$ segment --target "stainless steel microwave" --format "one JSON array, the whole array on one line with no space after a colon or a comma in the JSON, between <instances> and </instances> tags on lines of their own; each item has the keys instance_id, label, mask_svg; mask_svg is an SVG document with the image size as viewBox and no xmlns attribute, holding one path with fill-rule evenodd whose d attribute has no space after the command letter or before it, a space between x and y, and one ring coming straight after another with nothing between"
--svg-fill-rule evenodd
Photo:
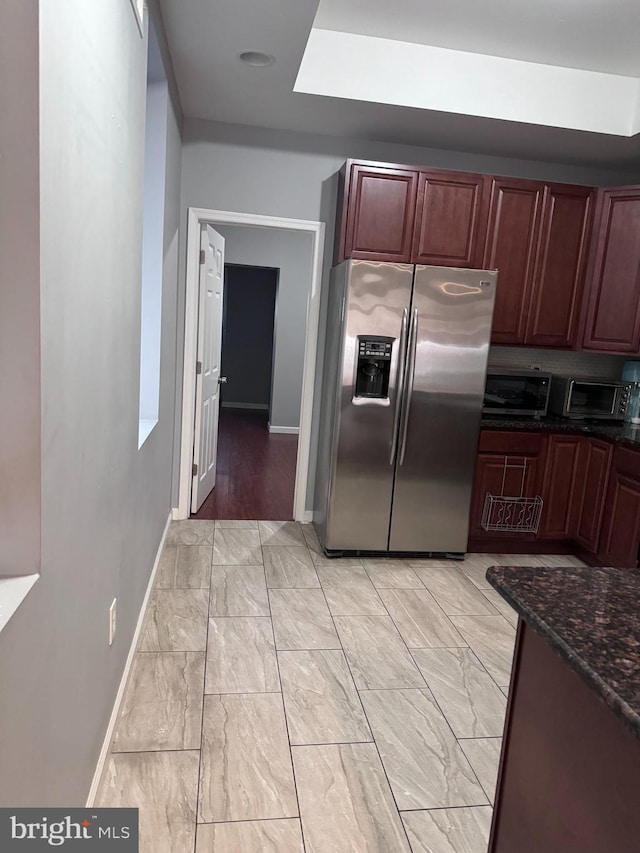
<instances>
[{"instance_id":1,"label":"stainless steel microwave","mask_svg":"<svg viewBox=\"0 0 640 853\"><path fill-rule=\"evenodd\" d=\"M549 411L566 418L581 419L624 420L626 415L631 385L624 382L592 377L577 377L553 375L549 399Z\"/></svg>"},{"instance_id":2,"label":"stainless steel microwave","mask_svg":"<svg viewBox=\"0 0 640 853\"><path fill-rule=\"evenodd\" d=\"M512 369L500 367L488 367L482 413L489 414L499 414L538 417L544 416L547 412L551 374L531 369Z\"/></svg>"}]
</instances>

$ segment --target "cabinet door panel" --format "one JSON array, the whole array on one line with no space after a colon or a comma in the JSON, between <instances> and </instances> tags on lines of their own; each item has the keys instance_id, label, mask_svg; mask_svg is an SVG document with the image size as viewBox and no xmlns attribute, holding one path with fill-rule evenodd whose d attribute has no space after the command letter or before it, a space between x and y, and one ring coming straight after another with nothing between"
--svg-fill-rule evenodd
<instances>
[{"instance_id":1,"label":"cabinet door panel","mask_svg":"<svg viewBox=\"0 0 640 853\"><path fill-rule=\"evenodd\" d=\"M607 494L607 501L600 551L609 566L636 568L638 563L638 552L640 545L640 482L614 469Z\"/></svg>"},{"instance_id":2,"label":"cabinet door panel","mask_svg":"<svg viewBox=\"0 0 640 853\"><path fill-rule=\"evenodd\" d=\"M346 228L345 257L404 263L410 262L418 179L418 171L373 167L353 164L351 168Z\"/></svg>"},{"instance_id":3,"label":"cabinet door panel","mask_svg":"<svg viewBox=\"0 0 640 853\"><path fill-rule=\"evenodd\" d=\"M485 198L483 192L487 180L483 175L436 171L421 171L419 177L417 210L413 242L412 262L447 266L479 268L482 259L483 245L486 228Z\"/></svg>"},{"instance_id":4,"label":"cabinet door panel","mask_svg":"<svg viewBox=\"0 0 640 853\"><path fill-rule=\"evenodd\" d=\"M526 458L527 466L525 477L523 495L527 497L533 497L540 492L540 459L534 456L520 457L511 451L501 454L489 453L479 453L476 468L472 501L469 534L471 538L493 538L503 536L510 539L533 538L533 534L489 532L484 530L481 521L487 492L497 497L503 493L503 476L504 478L504 494L508 496L519 496L522 489L522 472L514 468L509 468L505 477L504 472L504 464L506 454L512 460Z\"/></svg>"},{"instance_id":5,"label":"cabinet door panel","mask_svg":"<svg viewBox=\"0 0 640 853\"><path fill-rule=\"evenodd\" d=\"M484 268L498 269L499 273L492 332L492 342L499 344L523 344L525 339L525 328L532 285L544 186L537 182L506 179L494 179L492 185L489 219L483 264Z\"/></svg>"},{"instance_id":6,"label":"cabinet door panel","mask_svg":"<svg viewBox=\"0 0 640 853\"><path fill-rule=\"evenodd\" d=\"M640 186L606 190L599 190L594 231L596 242L589 273L589 296L585 318L583 348L623 353L637 352L640 347Z\"/></svg>"},{"instance_id":7,"label":"cabinet door panel","mask_svg":"<svg viewBox=\"0 0 640 853\"><path fill-rule=\"evenodd\" d=\"M558 538L563 539L573 537L577 526L579 505L578 501L582 490L584 477L580 457L580 448L583 440L578 436L568 436L552 435L549 440L546 460L543 493L544 502L540 535L544 538Z\"/></svg>"},{"instance_id":8,"label":"cabinet door panel","mask_svg":"<svg viewBox=\"0 0 640 853\"><path fill-rule=\"evenodd\" d=\"M584 441L581 451L581 464L585 472L584 485L581 498L576 538L590 553L597 553L605 501L613 451L612 445L596 439L589 439Z\"/></svg>"},{"instance_id":9,"label":"cabinet door panel","mask_svg":"<svg viewBox=\"0 0 640 853\"><path fill-rule=\"evenodd\" d=\"M548 185L545 192L541 233L534 280L532 303L526 335L526 343L537 346L572 347L576 341L581 296L584 286L591 220L592 192L588 187L557 185Z\"/></svg>"},{"instance_id":10,"label":"cabinet door panel","mask_svg":"<svg viewBox=\"0 0 640 853\"><path fill-rule=\"evenodd\" d=\"M512 456L536 456L542 452L546 436L541 431L535 432L482 429L480 434L479 449L480 453L494 453Z\"/></svg>"}]
</instances>

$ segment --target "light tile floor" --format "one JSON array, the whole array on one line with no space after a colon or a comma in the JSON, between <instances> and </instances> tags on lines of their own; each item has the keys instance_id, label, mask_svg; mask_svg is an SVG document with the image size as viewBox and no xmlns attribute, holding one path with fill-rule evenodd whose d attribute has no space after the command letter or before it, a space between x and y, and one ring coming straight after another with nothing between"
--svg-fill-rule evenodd
<instances>
[{"instance_id":1,"label":"light tile floor","mask_svg":"<svg viewBox=\"0 0 640 853\"><path fill-rule=\"evenodd\" d=\"M210 522L197 520L171 524L97 802L98 806L136 806L140 808L141 853L348 853L486 853L515 634L516 615L485 581L486 567L495 564L573 565L577 558L470 554L463 562L417 559L328 560L322 555L312 526L288 522Z\"/></svg>"}]
</instances>

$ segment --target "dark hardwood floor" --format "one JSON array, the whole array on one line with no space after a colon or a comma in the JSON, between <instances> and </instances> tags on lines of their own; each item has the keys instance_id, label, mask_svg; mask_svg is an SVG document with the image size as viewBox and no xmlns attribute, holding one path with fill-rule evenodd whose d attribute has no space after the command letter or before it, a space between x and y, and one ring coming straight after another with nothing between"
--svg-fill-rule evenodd
<instances>
[{"instance_id":1,"label":"dark hardwood floor","mask_svg":"<svg viewBox=\"0 0 640 853\"><path fill-rule=\"evenodd\" d=\"M293 516L293 498L298 439L297 435L271 434L267 430L268 413L233 409L220 409L216 486L193 518L214 519L291 520Z\"/></svg>"}]
</instances>

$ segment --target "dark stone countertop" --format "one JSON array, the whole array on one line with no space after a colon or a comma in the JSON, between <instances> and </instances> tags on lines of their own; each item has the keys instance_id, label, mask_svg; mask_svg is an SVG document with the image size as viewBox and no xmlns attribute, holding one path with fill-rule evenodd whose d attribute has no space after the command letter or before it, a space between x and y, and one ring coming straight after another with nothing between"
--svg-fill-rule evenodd
<instances>
[{"instance_id":1,"label":"dark stone countertop","mask_svg":"<svg viewBox=\"0 0 640 853\"><path fill-rule=\"evenodd\" d=\"M481 421L481 429L563 432L574 434L582 434L615 442L634 448L640 448L640 426L602 421L582 421L566 419L551 415L538 419L527 417L522 417L495 415L483 415Z\"/></svg>"},{"instance_id":2,"label":"dark stone countertop","mask_svg":"<svg viewBox=\"0 0 640 853\"><path fill-rule=\"evenodd\" d=\"M640 569L591 568L493 567L487 571L486 578L528 625L546 640L622 720L640 740Z\"/></svg>"}]
</instances>

